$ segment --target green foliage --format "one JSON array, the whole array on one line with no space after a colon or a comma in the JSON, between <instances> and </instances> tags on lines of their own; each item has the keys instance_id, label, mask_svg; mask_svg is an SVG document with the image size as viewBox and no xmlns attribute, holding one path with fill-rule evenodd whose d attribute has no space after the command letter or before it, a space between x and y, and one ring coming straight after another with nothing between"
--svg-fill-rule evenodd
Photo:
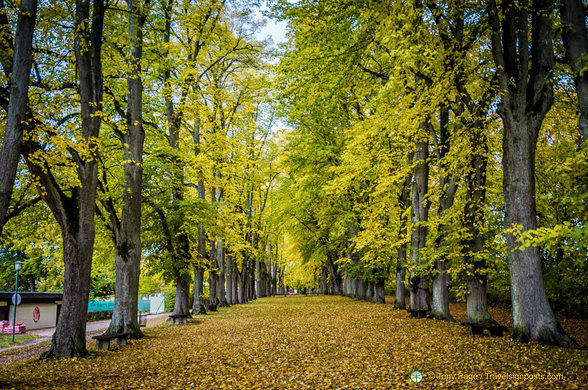
<instances>
[{"instance_id":1,"label":"green foliage","mask_svg":"<svg viewBox=\"0 0 588 390\"><path fill-rule=\"evenodd\" d=\"M91 280L90 285L90 300L97 299L104 299L109 298L114 296L115 288L115 277L111 274L103 274L99 275L94 275Z\"/></svg>"}]
</instances>

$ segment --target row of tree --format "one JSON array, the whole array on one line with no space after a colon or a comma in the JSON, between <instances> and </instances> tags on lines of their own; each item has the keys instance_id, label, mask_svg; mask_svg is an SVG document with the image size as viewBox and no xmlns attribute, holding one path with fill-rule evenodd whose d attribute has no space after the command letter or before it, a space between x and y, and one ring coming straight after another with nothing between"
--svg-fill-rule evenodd
<instances>
[{"instance_id":1,"label":"row of tree","mask_svg":"<svg viewBox=\"0 0 588 390\"><path fill-rule=\"evenodd\" d=\"M488 288L510 295L513 313L513 338L566 346L576 345L559 327L549 303L545 284L553 305L573 307L573 314L585 315L587 239L586 217L588 188L587 143L588 95L586 8L580 0L496 1L475 2L393 1L339 1L276 2L275 15L288 20L291 31L290 43L279 66L280 109L291 125L283 147L285 176L278 192L282 198L293 200L281 207L283 222L289 229L289 240L298 244L307 284L332 292L383 302L385 281L391 276L396 280L396 307L406 308L405 292L408 287L410 310L424 310L440 320L453 320L449 308L450 297L466 299L468 322L496 323L488 311Z\"/></svg>"},{"instance_id":2,"label":"row of tree","mask_svg":"<svg viewBox=\"0 0 588 390\"><path fill-rule=\"evenodd\" d=\"M176 287L174 314L190 316L190 295L193 291L193 313L199 313L275 293L284 288L284 260L268 216L276 177L275 148L271 139L272 115L269 73L265 70L269 56L268 43L253 38L259 27L246 3L224 1L77 0L58 2L24 0L17 5L0 1L0 57L3 73L0 80L3 138L0 160L0 230L5 260L12 256L28 257L23 270L54 281L47 285L63 289L63 305L51 347L44 357L87 356L85 332L90 284L99 277L102 268L115 273L115 307L107 333L130 332L134 338L143 337L136 319L140 274L149 273ZM54 268L62 275L50 275Z\"/></svg>"}]
</instances>

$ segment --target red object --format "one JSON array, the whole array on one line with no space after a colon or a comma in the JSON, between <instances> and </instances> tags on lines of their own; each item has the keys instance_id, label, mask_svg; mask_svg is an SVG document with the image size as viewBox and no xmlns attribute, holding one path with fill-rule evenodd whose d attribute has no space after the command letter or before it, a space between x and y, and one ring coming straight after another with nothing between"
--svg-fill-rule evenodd
<instances>
[{"instance_id":1,"label":"red object","mask_svg":"<svg viewBox=\"0 0 588 390\"><path fill-rule=\"evenodd\" d=\"M33 311L33 320L36 324L40 319L40 311L39 307L35 307Z\"/></svg>"},{"instance_id":2,"label":"red object","mask_svg":"<svg viewBox=\"0 0 588 390\"><path fill-rule=\"evenodd\" d=\"M2 326L0 329L0 333L5 334L12 334L13 330L13 326L11 325L5 326L2 322ZM17 333L25 333L26 331L26 326L22 323L17 323L14 327L14 332ZM7 321L2 321L5 322Z\"/></svg>"}]
</instances>

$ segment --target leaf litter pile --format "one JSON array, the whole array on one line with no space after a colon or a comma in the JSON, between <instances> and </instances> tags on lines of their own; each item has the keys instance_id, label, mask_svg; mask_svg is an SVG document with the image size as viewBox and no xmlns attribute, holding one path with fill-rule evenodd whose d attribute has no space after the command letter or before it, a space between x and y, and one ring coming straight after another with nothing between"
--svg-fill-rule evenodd
<instances>
[{"instance_id":1,"label":"leaf litter pile","mask_svg":"<svg viewBox=\"0 0 588 390\"><path fill-rule=\"evenodd\" d=\"M487 389L491 388L564 389L583 388L588 381L588 352L514 342L506 335L502 338L470 336L468 329L454 323L410 318L406 311L395 310L391 305L377 305L341 297L315 296L279 296L220 310L219 312L193 318L186 325L174 326L164 324L145 330L146 337L110 351L97 351L90 345L90 358L53 361L28 360L0 367L0 388L31 389L69 388L162 389L231 389L235 388L304 389L347 388L356 389L439 388ZM422 372L422 381L414 384L410 378L413 371ZM576 335L568 330L585 347L585 335Z\"/></svg>"}]
</instances>

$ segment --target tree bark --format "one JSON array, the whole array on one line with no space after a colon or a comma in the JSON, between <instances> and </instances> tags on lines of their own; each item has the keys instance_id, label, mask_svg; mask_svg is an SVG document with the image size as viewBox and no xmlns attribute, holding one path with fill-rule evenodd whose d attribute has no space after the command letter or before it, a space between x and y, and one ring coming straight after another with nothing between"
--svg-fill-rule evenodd
<instances>
[{"instance_id":1,"label":"tree bark","mask_svg":"<svg viewBox=\"0 0 588 390\"><path fill-rule=\"evenodd\" d=\"M218 304L219 302L216 294L217 290L218 276L218 270L216 267L216 248L212 240L209 240L211 247L209 257L210 266L209 273L209 296L206 302L206 309L209 311L218 311Z\"/></svg>"},{"instance_id":2,"label":"tree bark","mask_svg":"<svg viewBox=\"0 0 588 390\"><path fill-rule=\"evenodd\" d=\"M103 82L101 63L101 51L104 11L104 3L100 0L93 2L93 11L90 24L90 2L79 0L76 2L75 31L75 53L79 79L82 137L87 142L88 158L78 158L78 176L82 187L72 189L70 198L60 189L47 164L41 165L27 157L27 164L31 173L39 178L39 190L61 227L63 243L64 278L63 304L50 349L41 356L45 358L61 358L84 357L88 354L86 347L86 322L93 248L95 235L94 216L96 205L98 147L95 143L99 136L101 121ZM28 145L32 147L26 151L32 153L37 145Z\"/></svg>"},{"instance_id":3,"label":"tree bark","mask_svg":"<svg viewBox=\"0 0 588 390\"><path fill-rule=\"evenodd\" d=\"M123 197L123 204L119 234L114 235L116 248L115 253L116 284L115 289L115 304L110 324L106 333L119 333L126 332L131 333L131 338L143 338L137 319L137 312L139 281L142 249L140 234L141 230L142 178L142 159L145 134L143 129L142 106L142 98L143 88L141 74L141 67L143 36L143 27L145 16L135 0L126 0L129 13L129 29L130 43L128 64L130 71L127 81L128 96L127 111L127 130L123 136L124 166L124 175L125 179Z\"/></svg>"},{"instance_id":4,"label":"tree bark","mask_svg":"<svg viewBox=\"0 0 588 390\"><path fill-rule=\"evenodd\" d=\"M467 304L467 322L491 324L497 324L488 311L486 287L487 289L487 277L485 272L486 262L484 258L477 255L484 249L484 238L479 228L484 223L484 212L482 207L485 203L486 185L486 170L488 157L487 140L483 131L483 124L478 122L473 125L469 134L471 147L469 170L466 176L466 202L464 216L464 225L468 233L468 237L463 243L465 254L464 262L468 268L466 279L468 291L466 296Z\"/></svg>"},{"instance_id":5,"label":"tree bark","mask_svg":"<svg viewBox=\"0 0 588 390\"><path fill-rule=\"evenodd\" d=\"M438 236L435 243L437 248L440 249L442 254L437 257L435 261L435 266L438 273L433 280L433 291L431 315L436 319L448 321L455 321L449 310L449 290L448 285L450 277L447 271L449 267L444 253L445 237L447 233L447 226L443 220L447 212L453 205L457 188L457 177L451 174L446 159L450 149L450 133L448 128L449 118L449 109L442 106L440 114L440 128L437 155L437 159L442 171L442 175L439 184L441 191L441 195L439 200L438 217L440 221L438 229Z\"/></svg>"},{"instance_id":6,"label":"tree bark","mask_svg":"<svg viewBox=\"0 0 588 390\"><path fill-rule=\"evenodd\" d=\"M516 231L523 233L537 228L535 192L535 154L538 134L545 116L553 102L553 88L550 80L554 63L553 53L551 13L553 9L553 2L549 0L535 1L530 8L513 0L503 1L499 10L494 0L490 0L488 12L492 33L492 50L498 73L502 96L499 112L503 121L503 189L505 200L505 222L510 276L513 313L512 338L523 341L530 341L563 346L576 346L557 323L546 297L538 247L532 246L523 248L517 238ZM531 15L531 43L529 46L529 11Z\"/></svg>"},{"instance_id":7,"label":"tree bark","mask_svg":"<svg viewBox=\"0 0 588 390\"><path fill-rule=\"evenodd\" d=\"M375 303L381 304L385 304L385 280L381 278L375 283L374 288L374 294L372 302Z\"/></svg>"},{"instance_id":8,"label":"tree bark","mask_svg":"<svg viewBox=\"0 0 588 390\"><path fill-rule=\"evenodd\" d=\"M339 271L339 267L335 263L334 255L329 251L327 254L327 269L328 273L331 277L332 287L332 295L342 295L342 277Z\"/></svg>"},{"instance_id":9,"label":"tree bark","mask_svg":"<svg viewBox=\"0 0 588 390\"><path fill-rule=\"evenodd\" d=\"M425 197L428 190L428 177L429 173L428 162L428 142L426 139L417 141L415 155L416 165L414 169L414 175L412 189L412 206L411 221L414 227L411 236L411 242L410 261L415 265L420 265L422 262L420 255L419 250L425 247L426 243L427 231L425 224L428 218L428 206ZM428 295L428 280L420 275L413 267L410 273L410 310L430 310Z\"/></svg>"},{"instance_id":10,"label":"tree bark","mask_svg":"<svg viewBox=\"0 0 588 390\"><path fill-rule=\"evenodd\" d=\"M207 255L206 246L206 236L203 224L198 224L197 251L197 262L193 265L194 281L194 297L192 310L193 314L206 314L206 308L204 300L204 289L203 287L205 267ZM197 119L192 133L194 146L194 154L197 158L201 152L200 129L200 120ZM198 173L198 185L197 183L198 198L203 201L206 201L206 195L204 183L203 173L200 169Z\"/></svg>"},{"instance_id":11,"label":"tree bark","mask_svg":"<svg viewBox=\"0 0 588 390\"><path fill-rule=\"evenodd\" d=\"M563 39L566 50L566 56L573 73L574 81L578 99L578 105L580 113L579 124L579 131L588 148L588 71L586 71L588 64L588 34L586 26L586 5L580 0L562 0L560 7L560 12L563 25Z\"/></svg>"},{"instance_id":12,"label":"tree bark","mask_svg":"<svg viewBox=\"0 0 588 390\"><path fill-rule=\"evenodd\" d=\"M226 270L225 274L226 282L226 293L227 301L228 305L232 305L236 303L233 299L233 290L234 286L233 283L233 275L234 269L233 258L231 254L225 253L226 265Z\"/></svg>"},{"instance_id":13,"label":"tree bark","mask_svg":"<svg viewBox=\"0 0 588 390\"><path fill-rule=\"evenodd\" d=\"M204 266L206 259L206 239L203 226L199 223L198 230L198 248L197 263L193 265L194 279L194 298L192 310L193 314L206 314L206 309L204 299L204 292L203 283L205 267Z\"/></svg>"},{"instance_id":14,"label":"tree bark","mask_svg":"<svg viewBox=\"0 0 588 390\"><path fill-rule=\"evenodd\" d=\"M228 307L229 305L226 298L226 276L225 257L225 253L223 245L223 239L220 237L217 241L216 256L217 263L219 270L218 276L217 291L217 298L219 307Z\"/></svg>"},{"instance_id":15,"label":"tree bark","mask_svg":"<svg viewBox=\"0 0 588 390\"><path fill-rule=\"evenodd\" d=\"M408 176L403 183L402 190L399 197L399 205L401 210L400 217L400 224L399 241L402 241L397 250L398 258L396 266L396 291L394 307L398 309L406 309L406 286L405 288L406 270L405 266L407 259L407 246L404 241L406 238L408 233L407 228L407 219L406 212L410 204L409 202L411 194L411 176ZM410 155L408 161L412 163L412 155Z\"/></svg>"},{"instance_id":16,"label":"tree bark","mask_svg":"<svg viewBox=\"0 0 588 390\"><path fill-rule=\"evenodd\" d=\"M0 152L0 237L6 221L16 175L17 168L20 156L23 131L23 121L25 120L28 106L28 96L29 78L32 62L32 38L36 20L37 0L23 0L20 5L12 64L9 74L13 73L10 79L10 91L3 142ZM5 6L2 4L1 12Z\"/></svg>"},{"instance_id":17,"label":"tree bark","mask_svg":"<svg viewBox=\"0 0 588 390\"><path fill-rule=\"evenodd\" d=\"M191 317L189 310L189 298L190 280L188 272L184 270L180 270L180 273L175 277L176 283L176 289L174 309L172 314L177 315L186 315L189 317Z\"/></svg>"},{"instance_id":18,"label":"tree bark","mask_svg":"<svg viewBox=\"0 0 588 390\"><path fill-rule=\"evenodd\" d=\"M194 278L194 300L192 310L193 315L200 314L206 314L206 310L203 297L204 291L203 286L204 272L204 268L201 266L193 266Z\"/></svg>"},{"instance_id":19,"label":"tree bark","mask_svg":"<svg viewBox=\"0 0 588 390\"><path fill-rule=\"evenodd\" d=\"M366 284L366 289L365 300L370 302L373 300L374 294L374 283L370 281L367 281Z\"/></svg>"}]
</instances>

